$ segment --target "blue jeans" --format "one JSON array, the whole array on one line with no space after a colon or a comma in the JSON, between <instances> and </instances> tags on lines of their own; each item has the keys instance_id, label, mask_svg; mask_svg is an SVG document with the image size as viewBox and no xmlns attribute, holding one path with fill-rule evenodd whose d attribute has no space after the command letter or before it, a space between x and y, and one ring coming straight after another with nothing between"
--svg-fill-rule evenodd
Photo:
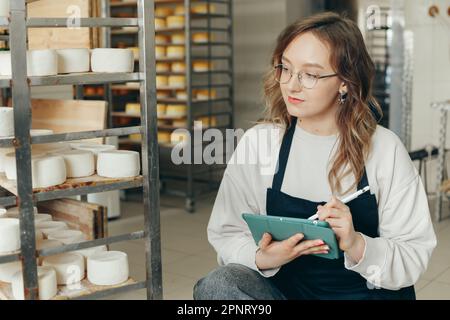
<instances>
[{"instance_id":1,"label":"blue jeans","mask_svg":"<svg viewBox=\"0 0 450 320\"><path fill-rule=\"evenodd\" d=\"M193 296L195 300L286 300L286 298L270 280L262 276L257 272L245 266L238 264L229 264L220 267L212 271L205 277L199 280L194 287L194 291Z\"/></svg>"}]
</instances>

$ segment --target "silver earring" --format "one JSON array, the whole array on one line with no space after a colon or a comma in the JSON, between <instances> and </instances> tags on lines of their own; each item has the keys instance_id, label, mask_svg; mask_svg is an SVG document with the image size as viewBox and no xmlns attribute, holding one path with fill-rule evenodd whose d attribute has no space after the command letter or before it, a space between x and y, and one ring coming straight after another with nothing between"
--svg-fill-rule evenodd
<instances>
[{"instance_id":1,"label":"silver earring","mask_svg":"<svg viewBox=\"0 0 450 320\"><path fill-rule=\"evenodd\" d=\"M339 92L339 96L338 101L339 105L343 105L345 102L347 97L347 93L343 93Z\"/></svg>"}]
</instances>

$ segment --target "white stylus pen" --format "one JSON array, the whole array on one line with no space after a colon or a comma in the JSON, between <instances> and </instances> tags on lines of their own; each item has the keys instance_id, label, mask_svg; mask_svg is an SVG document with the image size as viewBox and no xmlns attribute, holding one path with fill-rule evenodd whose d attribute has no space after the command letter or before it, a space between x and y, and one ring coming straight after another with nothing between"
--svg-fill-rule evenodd
<instances>
[{"instance_id":1,"label":"white stylus pen","mask_svg":"<svg viewBox=\"0 0 450 320\"><path fill-rule=\"evenodd\" d=\"M371 187L367 186L362 189L348 196L341 200L344 204L358 197L362 194L370 190L370 188ZM318 218L318 213L317 213L312 216L307 219L309 220L314 220Z\"/></svg>"}]
</instances>

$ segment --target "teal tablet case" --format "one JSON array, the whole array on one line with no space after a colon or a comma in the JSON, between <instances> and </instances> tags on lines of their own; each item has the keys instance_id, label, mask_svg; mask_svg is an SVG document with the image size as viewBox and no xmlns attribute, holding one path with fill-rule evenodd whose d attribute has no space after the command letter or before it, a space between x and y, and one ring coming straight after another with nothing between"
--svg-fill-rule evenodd
<instances>
[{"instance_id":1,"label":"teal tablet case","mask_svg":"<svg viewBox=\"0 0 450 320\"><path fill-rule=\"evenodd\" d=\"M328 245L330 249L328 254L316 254L315 256L330 259L337 259L343 256L343 252L339 248L335 234L327 222L323 221L295 218L263 215L242 213L242 216L248 225L255 241L257 245L265 232L270 233L274 241L282 241L298 233L302 233L305 237L304 240L312 240L321 239Z\"/></svg>"}]
</instances>

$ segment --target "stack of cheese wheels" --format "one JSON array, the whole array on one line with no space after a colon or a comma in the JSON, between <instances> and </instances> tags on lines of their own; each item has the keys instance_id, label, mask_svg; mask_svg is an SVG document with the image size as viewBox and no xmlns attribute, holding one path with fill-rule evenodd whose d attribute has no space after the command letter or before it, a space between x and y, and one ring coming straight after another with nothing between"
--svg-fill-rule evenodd
<instances>
[{"instance_id":1,"label":"stack of cheese wheels","mask_svg":"<svg viewBox=\"0 0 450 320\"><path fill-rule=\"evenodd\" d=\"M56 50L57 55L58 59L58 73L62 74L69 73L74 73L89 72L90 68L90 54L89 49L83 48L78 48L74 49L60 49Z\"/></svg>"},{"instance_id":2,"label":"stack of cheese wheels","mask_svg":"<svg viewBox=\"0 0 450 320\"><path fill-rule=\"evenodd\" d=\"M158 102L157 107L157 116L160 117L165 115L166 113L167 105L165 104L159 104Z\"/></svg>"},{"instance_id":3,"label":"stack of cheese wheels","mask_svg":"<svg viewBox=\"0 0 450 320\"><path fill-rule=\"evenodd\" d=\"M36 242L36 246L37 250L41 250L46 249L59 247L63 245L63 243L57 240L51 240L45 239ZM42 262L45 257L38 256L38 264L42 266Z\"/></svg>"},{"instance_id":4,"label":"stack of cheese wheels","mask_svg":"<svg viewBox=\"0 0 450 320\"><path fill-rule=\"evenodd\" d=\"M166 19L166 23L167 27L172 28L180 28L184 27L185 23L185 17L183 16L175 15L173 16L168 16Z\"/></svg>"},{"instance_id":5,"label":"stack of cheese wheels","mask_svg":"<svg viewBox=\"0 0 450 320\"><path fill-rule=\"evenodd\" d=\"M41 222L35 223L35 227L38 229L43 233L45 238L47 238L49 234L55 231L62 230L67 230L68 228L67 224L65 222L59 221L43 221L45 222Z\"/></svg>"},{"instance_id":6,"label":"stack of cheese wheels","mask_svg":"<svg viewBox=\"0 0 450 320\"><path fill-rule=\"evenodd\" d=\"M13 108L7 107L0 107L0 138L5 137L14 136L14 112Z\"/></svg>"},{"instance_id":7,"label":"stack of cheese wheels","mask_svg":"<svg viewBox=\"0 0 450 320\"><path fill-rule=\"evenodd\" d=\"M16 251L20 249L20 236L19 219L13 218L2 218L0 221L0 254L3 254Z\"/></svg>"},{"instance_id":8,"label":"stack of cheese wheels","mask_svg":"<svg viewBox=\"0 0 450 320\"><path fill-rule=\"evenodd\" d=\"M174 44L185 44L185 34L183 33L176 33L171 36L171 43Z\"/></svg>"},{"instance_id":9,"label":"stack of cheese wheels","mask_svg":"<svg viewBox=\"0 0 450 320\"><path fill-rule=\"evenodd\" d=\"M93 72L116 73L126 73L133 72L134 68L134 57L132 49L106 48L97 48L92 50L91 61L91 68Z\"/></svg>"},{"instance_id":10,"label":"stack of cheese wheels","mask_svg":"<svg viewBox=\"0 0 450 320\"><path fill-rule=\"evenodd\" d=\"M38 284L39 290L38 292L40 300L49 300L56 296L57 292L57 279L56 272L53 268L49 267L37 267L38 279ZM24 300L24 284L22 272L21 271L15 273L12 277L11 282L13 295L16 300Z\"/></svg>"},{"instance_id":11,"label":"stack of cheese wheels","mask_svg":"<svg viewBox=\"0 0 450 320\"><path fill-rule=\"evenodd\" d=\"M41 50L29 50L27 53L27 62L28 76L49 76L58 74L58 59L56 51L52 49L45 49Z\"/></svg>"},{"instance_id":12,"label":"stack of cheese wheels","mask_svg":"<svg viewBox=\"0 0 450 320\"><path fill-rule=\"evenodd\" d=\"M138 176L140 172L140 164L139 153L134 151L120 150L116 150L112 151L107 151L98 153L97 171L98 175L103 177L112 178L128 178Z\"/></svg>"},{"instance_id":13,"label":"stack of cheese wheels","mask_svg":"<svg viewBox=\"0 0 450 320\"><path fill-rule=\"evenodd\" d=\"M8 17L10 14L10 1L8 0L1 0L0 3L0 17Z\"/></svg>"},{"instance_id":14,"label":"stack of cheese wheels","mask_svg":"<svg viewBox=\"0 0 450 320\"><path fill-rule=\"evenodd\" d=\"M95 160L94 155L91 151L79 150L72 150L59 154L65 161L66 170L68 178L77 178L90 176L95 173Z\"/></svg>"},{"instance_id":15,"label":"stack of cheese wheels","mask_svg":"<svg viewBox=\"0 0 450 320\"><path fill-rule=\"evenodd\" d=\"M185 54L185 47L182 45L175 45L171 46L168 46L167 48L167 52L166 54L168 58L183 58Z\"/></svg>"},{"instance_id":16,"label":"stack of cheese wheels","mask_svg":"<svg viewBox=\"0 0 450 320\"><path fill-rule=\"evenodd\" d=\"M11 55L10 51L0 51L0 76L4 76L11 77L12 73L11 59Z\"/></svg>"},{"instance_id":17,"label":"stack of cheese wheels","mask_svg":"<svg viewBox=\"0 0 450 320\"><path fill-rule=\"evenodd\" d=\"M170 143L170 132L164 131L158 131L158 142L161 143Z\"/></svg>"},{"instance_id":18,"label":"stack of cheese wheels","mask_svg":"<svg viewBox=\"0 0 450 320\"><path fill-rule=\"evenodd\" d=\"M156 63L156 72L169 72L171 67L171 65L172 64L163 62L160 62Z\"/></svg>"},{"instance_id":19,"label":"stack of cheese wheels","mask_svg":"<svg viewBox=\"0 0 450 320\"><path fill-rule=\"evenodd\" d=\"M82 255L75 253L65 253L46 257L42 260L42 265L54 268L56 272L57 280L57 285L72 285L77 283L84 279L85 275L85 263L84 258Z\"/></svg>"},{"instance_id":20,"label":"stack of cheese wheels","mask_svg":"<svg viewBox=\"0 0 450 320\"><path fill-rule=\"evenodd\" d=\"M168 86L168 78L169 80L168 76L158 75L156 77L156 86L159 87L164 87Z\"/></svg>"},{"instance_id":21,"label":"stack of cheese wheels","mask_svg":"<svg viewBox=\"0 0 450 320\"><path fill-rule=\"evenodd\" d=\"M174 62L173 64L172 62L171 68L172 72L177 72L177 73L181 72L185 72L186 70L186 66L185 62Z\"/></svg>"},{"instance_id":22,"label":"stack of cheese wheels","mask_svg":"<svg viewBox=\"0 0 450 320\"><path fill-rule=\"evenodd\" d=\"M155 18L155 30L159 30L165 28L166 26L166 20L162 18Z\"/></svg>"},{"instance_id":23,"label":"stack of cheese wheels","mask_svg":"<svg viewBox=\"0 0 450 320\"><path fill-rule=\"evenodd\" d=\"M82 231L76 230L55 230L57 231L52 231L48 233L47 238L49 240L56 240L61 242L64 244L68 244L82 242L86 240L86 238Z\"/></svg>"},{"instance_id":24,"label":"stack of cheese wheels","mask_svg":"<svg viewBox=\"0 0 450 320\"><path fill-rule=\"evenodd\" d=\"M95 285L116 285L127 281L129 277L129 272L128 257L126 253L118 251L106 251L93 254L87 258L87 268L88 280Z\"/></svg>"},{"instance_id":25,"label":"stack of cheese wheels","mask_svg":"<svg viewBox=\"0 0 450 320\"><path fill-rule=\"evenodd\" d=\"M166 110L166 114L167 116L176 117L181 117L186 116L187 112L187 107L186 105L168 104Z\"/></svg>"},{"instance_id":26,"label":"stack of cheese wheels","mask_svg":"<svg viewBox=\"0 0 450 320\"><path fill-rule=\"evenodd\" d=\"M131 47L128 49L132 50L133 54L134 60L137 60L135 61L139 60L140 55L140 51L139 47Z\"/></svg>"},{"instance_id":27,"label":"stack of cheese wheels","mask_svg":"<svg viewBox=\"0 0 450 320\"><path fill-rule=\"evenodd\" d=\"M183 75L171 75L170 77L169 75L168 82L169 86L175 88L184 88L186 84L186 77Z\"/></svg>"},{"instance_id":28,"label":"stack of cheese wheels","mask_svg":"<svg viewBox=\"0 0 450 320\"><path fill-rule=\"evenodd\" d=\"M65 161L63 157L59 156L41 156L43 157L38 157L32 160L32 170L33 188L45 188L53 186L59 185L65 182L67 178Z\"/></svg>"},{"instance_id":29,"label":"stack of cheese wheels","mask_svg":"<svg viewBox=\"0 0 450 320\"><path fill-rule=\"evenodd\" d=\"M169 43L169 37L164 35L155 35L155 43L156 45L167 44Z\"/></svg>"},{"instance_id":30,"label":"stack of cheese wheels","mask_svg":"<svg viewBox=\"0 0 450 320\"><path fill-rule=\"evenodd\" d=\"M159 59L162 58L166 57L166 47L160 46L156 45L158 46L155 46L155 58Z\"/></svg>"}]
</instances>

